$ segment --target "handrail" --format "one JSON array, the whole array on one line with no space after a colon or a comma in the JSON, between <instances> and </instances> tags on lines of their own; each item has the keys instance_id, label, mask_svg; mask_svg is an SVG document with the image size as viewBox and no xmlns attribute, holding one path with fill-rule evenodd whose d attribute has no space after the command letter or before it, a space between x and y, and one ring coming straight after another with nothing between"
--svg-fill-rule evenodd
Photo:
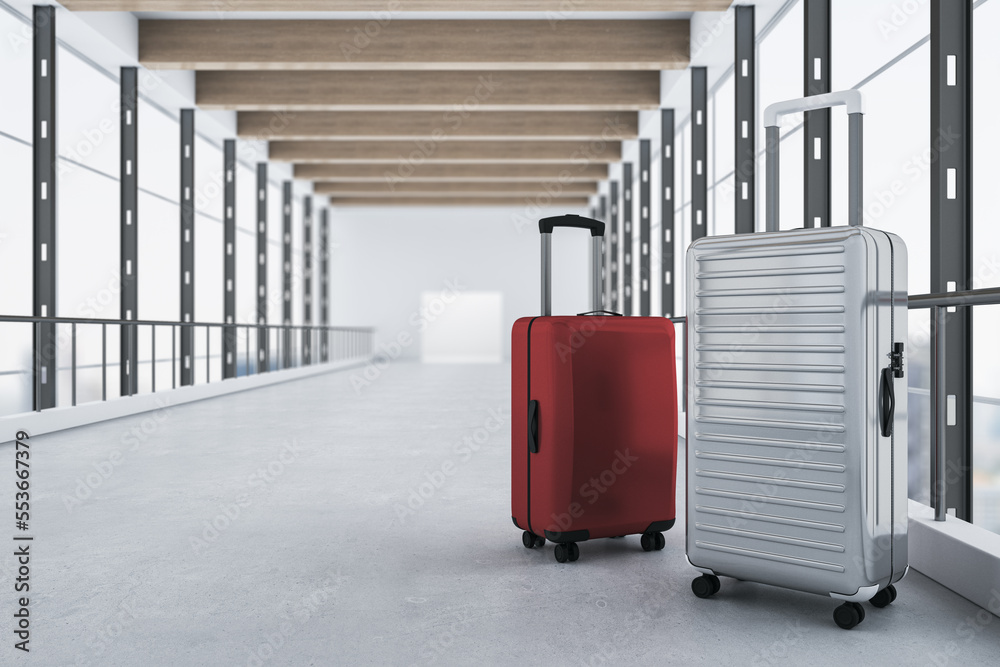
<instances>
[{"instance_id":1,"label":"handrail","mask_svg":"<svg viewBox=\"0 0 1000 667\"><path fill-rule=\"evenodd\" d=\"M131 320L88 318L45 317L4 315L0 315L0 322L21 323L87 324L156 326L209 327L222 327L288 329L303 329L335 331L355 331L374 332L374 327L350 326L271 324L248 322L217 323L209 322L191 322L144 320Z\"/></svg>"},{"instance_id":2,"label":"handrail","mask_svg":"<svg viewBox=\"0 0 1000 667\"><path fill-rule=\"evenodd\" d=\"M933 461L931 472L931 504L934 509L936 521L946 521L946 497L947 477L944 473L947 465L946 448L947 405L946 368L946 336L948 309L962 307L1000 305L1000 288L977 289L933 294L913 295L908 298L908 309L932 309L933 326L931 332L932 353L931 366L931 421Z\"/></svg>"},{"instance_id":3,"label":"handrail","mask_svg":"<svg viewBox=\"0 0 1000 667\"><path fill-rule=\"evenodd\" d=\"M69 325L71 406L77 405L77 371L82 368L101 367L101 401L107 401L107 370L109 365L123 367L122 396L131 396L138 391L135 370L142 364L150 364L152 393L157 391L156 370L159 363L169 360L171 377L170 388L177 388L178 368L182 371L182 384L194 384L194 361L205 358L205 382L212 382L212 359L223 359L222 380L234 378L239 374L239 339L244 338L244 376L308 365L368 358L372 354L375 328L366 326L342 326L294 324L187 322L172 321L0 315L0 324L31 324L35 355L42 355L42 330L48 328L55 335L57 325ZM101 328L101 364L82 366L77 364L77 326L97 326ZM192 353L181 358L177 352L178 326L183 336L194 336L196 329L205 328L205 356ZM120 363L107 363L107 330L109 326L122 328L123 355ZM37 359L32 362L34 411L42 411L43 371L49 368ZM142 360L134 357L133 344L142 328L148 328L151 338L151 360ZM170 327L170 359L160 359L156 354L156 332L161 327ZM211 332L216 329L223 337L224 345L229 342L233 354L211 355ZM251 332L256 334L258 354L251 355ZM190 381L183 379L183 372L190 360ZM51 371L66 370L55 364ZM273 333L276 345L271 345Z\"/></svg>"},{"instance_id":4,"label":"handrail","mask_svg":"<svg viewBox=\"0 0 1000 667\"><path fill-rule=\"evenodd\" d=\"M932 308L940 306L949 307L992 305L1000 305L1000 288L983 288L956 292L952 292L908 296L908 309Z\"/></svg>"}]
</instances>

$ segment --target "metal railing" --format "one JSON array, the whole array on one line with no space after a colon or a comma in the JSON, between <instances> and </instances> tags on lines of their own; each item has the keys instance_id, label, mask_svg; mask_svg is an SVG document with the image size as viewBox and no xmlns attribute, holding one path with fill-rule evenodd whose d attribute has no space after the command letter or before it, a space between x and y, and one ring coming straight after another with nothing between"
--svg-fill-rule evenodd
<instances>
[{"instance_id":1,"label":"metal railing","mask_svg":"<svg viewBox=\"0 0 1000 667\"><path fill-rule=\"evenodd\" d=\"M934 509L936 521L946 521L946 436L947 414L946 365L946 336L948 309L981 305L1000 305L1000 287L975 290L910 296L908 302L909 309L931 308L933 325L931 329L932 353L930 379L931 425L933 461L931 472L931 504Z\"/></svg>"},{"instance_id":2,"label":"metal railing","mask_svg":"<svg viewBox=\"0 0 1000 667\"><path fill-rule=\"evenodd\" d=\"M0 315L0 324L31 324L34 344L33 371L25 372L33 374L34 411L41 412L43 379L38 371L43 325L69 325L70 365L56 370L71 370L71 405L77 405L77 368L101 368L101 401L107 401L107 366L121 366L115 362L109 364L107 356L108 327L120 327L122 336L126 337L128 350L133 350L141 328L148 328L150 332L150 360L133 359L129 353L120 360L126 367L129 380L122 383L123 395L132 397L137 391L133 371L146 362L151 365L151 392L156 393L156 369L158 364L169 361L171 366L171 389L177 388L180 363L178 330L192 329L192 337L200 329L205 329L205 383L211 383L211 332L216 329L224 336L238 337L234 340L234 354L239 355L238 343L244 342L244 373L241 377L309 365L364 359L372 354L374 329L370 327L346 327L272 324L194 323L148 320L128 320ZM101 363L80 367L77 363L77 328L101 327ZM158 328L170 328L171 354L169 359L156 357L156 333ZM221 354L220 380L238 378L238 356L234 360L236 370L232 378L226 378L227 359ZM267 351L263 360L257 353L251 354L251 333L257 336L255 350ZM55 361L60 338L57 334L55 340L45 343L54 347L50 358ZM191 384L195 383L194 362L201 357L191 354ZM260 336L266 336L266 343L261 347ZM237 340L241 331L245 341ZM309 349L311 361L304 354Z\"/></svg>"},{"instance_id":3,"label":"metal railing","mask_svg":"<svg viewBox=\"0 0 1000 667\"><path fill-rule=\"evenodd\" d=\"M931 344L932 348L930 401L932 406L931 421L933 464L931 472L931 504L935 511L935 521L946 521L946 435L947 415L946 366L947 317L949 308L954 308L991 305L1000 305L1000 288L981 289L939 294L911 295L908 299L908 309L930 309L932 313ZM675 325L683 324L684 341L682 358L683 372L682 389L684 397L681 405L686 406L688 362L687 343L687 317L670 318Z\"/></svg>"}]
</instances>

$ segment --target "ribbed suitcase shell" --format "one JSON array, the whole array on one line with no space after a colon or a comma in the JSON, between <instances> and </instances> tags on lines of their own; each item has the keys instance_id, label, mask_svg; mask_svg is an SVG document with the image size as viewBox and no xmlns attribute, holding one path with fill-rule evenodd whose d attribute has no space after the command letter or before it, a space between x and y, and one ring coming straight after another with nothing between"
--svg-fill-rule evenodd
<instances>
[{"instance_id":1,"label":"ribbed suitcase shell","mask_svg":"<svg viewBox=\"0 0 1000 667\"><path fill-rule=\"evenodd\" d=\"M906 250L901 238L865 227L834 227L699 239L688 250L689 381L687 451L687 553L690 563L701 571L857 601L864 600L904 575L907 565L907 435L906 380L896 380L894 433L890 438L881 436L878 409L881 370L888 365L893 343L907 341Z\"/></svg>"},{"instance_id":2,"label":"ribbed suitcase shell","mask_svg":"<svg viewBox=\"0 0 1000 667\"><path fill-rule=\"evenodd\" d=\"M662 318L597 316L522 317L512 329L512 518L517 527L556 542L575 542L589 539L669 530L675 519L677 428L675 333L672 321ZM538 452L528 452L528 401L538 400Z\"/></svg>"}]
</instances>

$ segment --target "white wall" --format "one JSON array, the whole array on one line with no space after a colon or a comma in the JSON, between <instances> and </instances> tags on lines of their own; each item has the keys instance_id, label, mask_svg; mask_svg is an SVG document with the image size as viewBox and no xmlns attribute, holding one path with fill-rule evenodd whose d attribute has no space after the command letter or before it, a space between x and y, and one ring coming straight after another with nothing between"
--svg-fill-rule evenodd
<instances>
[{"instance_id":1,"label":"white wall","mask_svg":"<svg viewBox=\"0 0 1000 667\"><path fill-rule=\"evenodd\" d=\"M538 217L585 211L553 207L542 213L520 209L451 207L447 208L374 208L335 208L331 210L331 323L337 325L375 325L378 350L391 341L403 341L398 357L419 360L421 343L421 292L437 292L447 301L453 288L465 291L498 291L503 293L503 327L505 358L509 359L511 325L519 317L540 314L540 242L537 224ZM590 237L584 230L556 230L553 241L553 314L574 314L589 310L588 281Z\"/></svg>"}]
</instances>

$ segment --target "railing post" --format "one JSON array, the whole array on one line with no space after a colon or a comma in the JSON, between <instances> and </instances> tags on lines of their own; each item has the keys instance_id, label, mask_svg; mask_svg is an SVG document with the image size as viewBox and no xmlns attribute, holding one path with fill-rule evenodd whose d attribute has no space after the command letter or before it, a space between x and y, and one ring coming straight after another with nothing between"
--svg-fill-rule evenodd
<instances>
[{"instance_id":1,"label":"railing post","mask_svg":"<svg viewBox=\"0 0 1000 667\"><path fill-rule=\"evenodd\" d=\"M193 109L182 109L181 113L180 130L180 148L181 178L180 189L181 265L180 286L181 302L180 323L193 323L195 315L195 256L194 252L195 234L195 195L194 191L195 163L195 117ZM181 386L194 385L195 357L194 326L183 326L181 333Z\"/></svg>"},{"instance_id":2,"label":"railing post","mask_svg":"<svg viewBox=\"0 0 1000 667\"><path fill-rule=\"evenodd\" d=\"M107 401L107 327L106 323L102 323L102 401Z\"/></svg>"},{"instance_id":3,"label":"railing post","mask_svg":"<svg viewBox=\"0 0 1000 667\"><path fill-rule=\"evenodd\" d=\"M55 317L57 290L56 280L57 244L56 226L57 206L56 193L57 177L56 126L57 121L56 66L57 44L55 24L56 10L54 6L34 6L33 11L33 236L33 317ZM39 411L56 406L57 399L56 386L57 373L56 326L53 322L37 322L33 360L34 374L36 378L35 410Z\"/></svg>"},{"instance_id":4,"label":"railing post","mask_svg":"<svg viewBox=\"0 0 1000 667\"><path fill-rule=\"evenodd\" d=\"M76 323L71 323L71 405L75 407L77 402L77 350Z\"/></svg>"},{"instance_id":5,"label":"railing post","mask_svg":"<svg viewBox=\"0 0 1000 667\"><path fill-rule=\"evenodd\" d=\"M138 171L137 128L138 96L137 67L122 67L120 87L120 129L121 133L120 152L120 266L121 278L120 319L128 322L138 319L138 240L137 236L138 216L137 204L138 194ZM125 335L120 341L120 396L137 394L138 370L136 361L138 356L137 338ZM134 347L126 347L127 340L132 340ZM125 327L134 326L126 323Z\"/></svg>"},{"instance_id":6,"label":"railing post","mask_svg":"<svg viewBox=\"0 0 1000 667\"><path fill-rule=\"evenodd\" d=\"M632 267L633 231L632 227L634 206L633 197L633 176L632 163L627 162L622 164L622 195L623 199L622 236L622 307L621 312L626 316L631 316L633 311L633 274Z\"/></svg>"},{"instance_id":7,"label":"railing post","mask_svg":"<svg viewBox=\"0 0 1000 667\"><path fill-rule=\"evenodd\" d=\"M224 290L223 294L224 308L224 325L222 332L222 379L236 378L236 370L238 349L237 330L234 325L236 309L236 244L236 149L235 140L229 139L224 141L224 171L225 175L224 192Z\"/></svg>"},{"instance_id":8,"label":"railing post","mask_svg":"<svg viewBox=\"0 0 1000 667\"><path fill-rule=\"evenodd\" d=\"M267 253L268 241L267 234L268 212L268 166L266 162L260 162L257 166L257 230L256 241L257 263L257 323L262 327L258 329L257 350L257 373L269 371L269 331L263 326L267 324ZM247 360L247 372L249 376L249 361Z\"/></svg>"},{"instance_id":9,"label":"railing post","mask_svg":"<svg viewBox=\"0 0 1000 667\"><path fill-rule=\"evenodd\" d=\"M946 478L947 456L947 395L946 372L947 344L946 332L947 306L936 306L932 309L933 317L933 343L931 373L931 414L932 450L933 464L931 468L931 495L936 521L945 521L947 510Z\"/></svg>"}]
</instances>

